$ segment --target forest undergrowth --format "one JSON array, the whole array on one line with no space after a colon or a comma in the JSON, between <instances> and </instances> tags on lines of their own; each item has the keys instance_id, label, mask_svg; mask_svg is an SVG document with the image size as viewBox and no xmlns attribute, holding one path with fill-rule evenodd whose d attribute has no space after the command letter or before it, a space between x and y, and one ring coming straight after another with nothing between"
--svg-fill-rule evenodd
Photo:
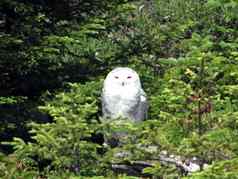
<instances>
[{"instance_id":1,"label":"forest undergrowth","mask_svg":"<svg viewBox=\"0 0 238 179\"><path fill-rule=\"evenodd\" d=\"M119 174L112 169L112 163L120 163L132 165L134 161L153 161L153 166L144 168L139 175L151 178L193 178L197 179L210 178L229 179L238 177L238 30L238 2L234 0L133 0L103 0L99 1L81 0L40 1L26 0L1 0L0 5L0 139L0 178L12 179L95 178L137 178L141 176L130 176L124 173ZM101 103L101 92L103 80L108 72L119 66L126 66L138 71L149 102L148 119L140 123L133 123L126 119L106 121L102 118ZM166 164L156 159L163 151L182 157L181 161L196 157L201 165L205 163L209 166L193 173L186 173L174 165ZM109 137L115 132L124 132L128 133L123 146L111 147L103 145L103 137ZM119 159L115 154L121 151L128 151L130 155ZM157 150L146 150L153 145Z\"/></svg>"}]
</instances>

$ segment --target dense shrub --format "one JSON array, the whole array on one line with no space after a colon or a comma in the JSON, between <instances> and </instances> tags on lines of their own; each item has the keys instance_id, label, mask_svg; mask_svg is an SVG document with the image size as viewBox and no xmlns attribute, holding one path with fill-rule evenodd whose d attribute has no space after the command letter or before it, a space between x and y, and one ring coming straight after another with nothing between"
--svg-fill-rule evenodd
<instances>
[{"instance_id":1,"label":"dense shrub","mask_svg":"<svg viewBox=\"0 0 238 179\"><path fill-rule=\"evenodd\" d=\"M36 3L32 1L11 1L5 0L0 3L0 28L4 30L0 34L0 58L1 90L0 107L1 121L0 126L1 140L8 140L7 144L13 146L14 152L8 156L1 155L0 176L4 178L29 178L40 177L57 178L106 177L131 178L127 176L118 175L110 169L113 162L132 163L137 160L153 160L156 166L144 169L144 173L160 178L237 178L237 137L238 81L237 62L238 58L237 33L237 2L233 0L208 0L134 1L79 1L61 1L58 6L54 6L56 2L44 3ZM125 119L107 120L101 118L100 96L103 78L114 66L128 66L134 68L139 73L150 104L148 120L137 124L131 123ZM179 155L185 158L196 157L210 166L202 171L186 176L174 166L167 166L157 160L158 155L165 150L169 153ZM112 148L104 145L102 136L109 137L115 132L124 132L128 134L123 140L124 145ZM125 152L130 155L123 158L117 157L119 152ZM150 146L155 146L156 150L147 151ZM12 135L3 138L10 130Z\"/></svg>"}]
</instances>

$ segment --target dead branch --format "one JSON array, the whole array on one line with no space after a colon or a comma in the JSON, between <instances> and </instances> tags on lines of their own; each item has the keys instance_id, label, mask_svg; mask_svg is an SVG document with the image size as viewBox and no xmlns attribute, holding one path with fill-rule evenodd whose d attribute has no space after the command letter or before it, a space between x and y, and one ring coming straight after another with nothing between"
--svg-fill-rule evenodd
<instances>
[{"instance_id":1,"label":"dead branch","mask_svg":"<svg viewBox=\"0 0 238 179\"><path fill-rule=\"evenodd\" d=\"M156 159L152 161L132 161L129 163L116 163L112 164L112 170L118 173L125 173L129 175L136 176L148 176L148 174L143 174L143 169L147 167L151 167L155 166L155 164L159 162L163 165L175 165L178 170L182 172L182 174L186 174L184 175L194 172L199 171L204 168L207 164L197 164L199 163L195 162L195 159L188 159L182 160L180 156L172 156L174 155L166 156L161 154L158 159Z\"/></svg>"}]
</instances>

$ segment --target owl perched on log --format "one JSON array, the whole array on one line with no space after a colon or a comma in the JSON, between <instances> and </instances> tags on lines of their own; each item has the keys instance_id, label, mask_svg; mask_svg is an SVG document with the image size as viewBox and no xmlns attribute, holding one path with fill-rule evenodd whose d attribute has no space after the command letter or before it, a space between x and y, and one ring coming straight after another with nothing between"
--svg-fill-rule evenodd
<instances>
[{"instance_id":1,"label":"owl perched on log","mask_svg":"<svg viewBox=\"0 0 238 179\"><path fill-rule=\"evenodd\" d=\"M144 91L141 86L141 81L140 83L139 75L133 70L129 68L123 67L119 67L112 70L107 76L104 82L102 93L102 107L103 117L114 118L122 117L124 118L128 118L136 122L144 120L147 116L148 105L146 95Z\"/></svg>"}]
</instances>

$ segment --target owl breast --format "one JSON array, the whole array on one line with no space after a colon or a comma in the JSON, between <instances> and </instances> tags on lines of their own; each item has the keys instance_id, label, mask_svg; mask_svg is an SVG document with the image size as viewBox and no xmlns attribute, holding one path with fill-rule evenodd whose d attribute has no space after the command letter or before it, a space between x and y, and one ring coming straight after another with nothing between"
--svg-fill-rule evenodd
<instances>
[{"instance_id":1,"label":"owl breast","mask_svg":"<svg viewBox=\"0 0 238 179\"><path fill-rule=\"evenodd\" d=\"M137 109L140 102L138 99L140 99L140 94L139 90L135 89L122 88L118 88L116 89L112 89L108 91L104 91L103 98L104 103L103 106L103 112L106 116L107 117L117 118L118 117L122 117L134 119L135 117L136 109Z\"/></svg>"}]
</instances>

